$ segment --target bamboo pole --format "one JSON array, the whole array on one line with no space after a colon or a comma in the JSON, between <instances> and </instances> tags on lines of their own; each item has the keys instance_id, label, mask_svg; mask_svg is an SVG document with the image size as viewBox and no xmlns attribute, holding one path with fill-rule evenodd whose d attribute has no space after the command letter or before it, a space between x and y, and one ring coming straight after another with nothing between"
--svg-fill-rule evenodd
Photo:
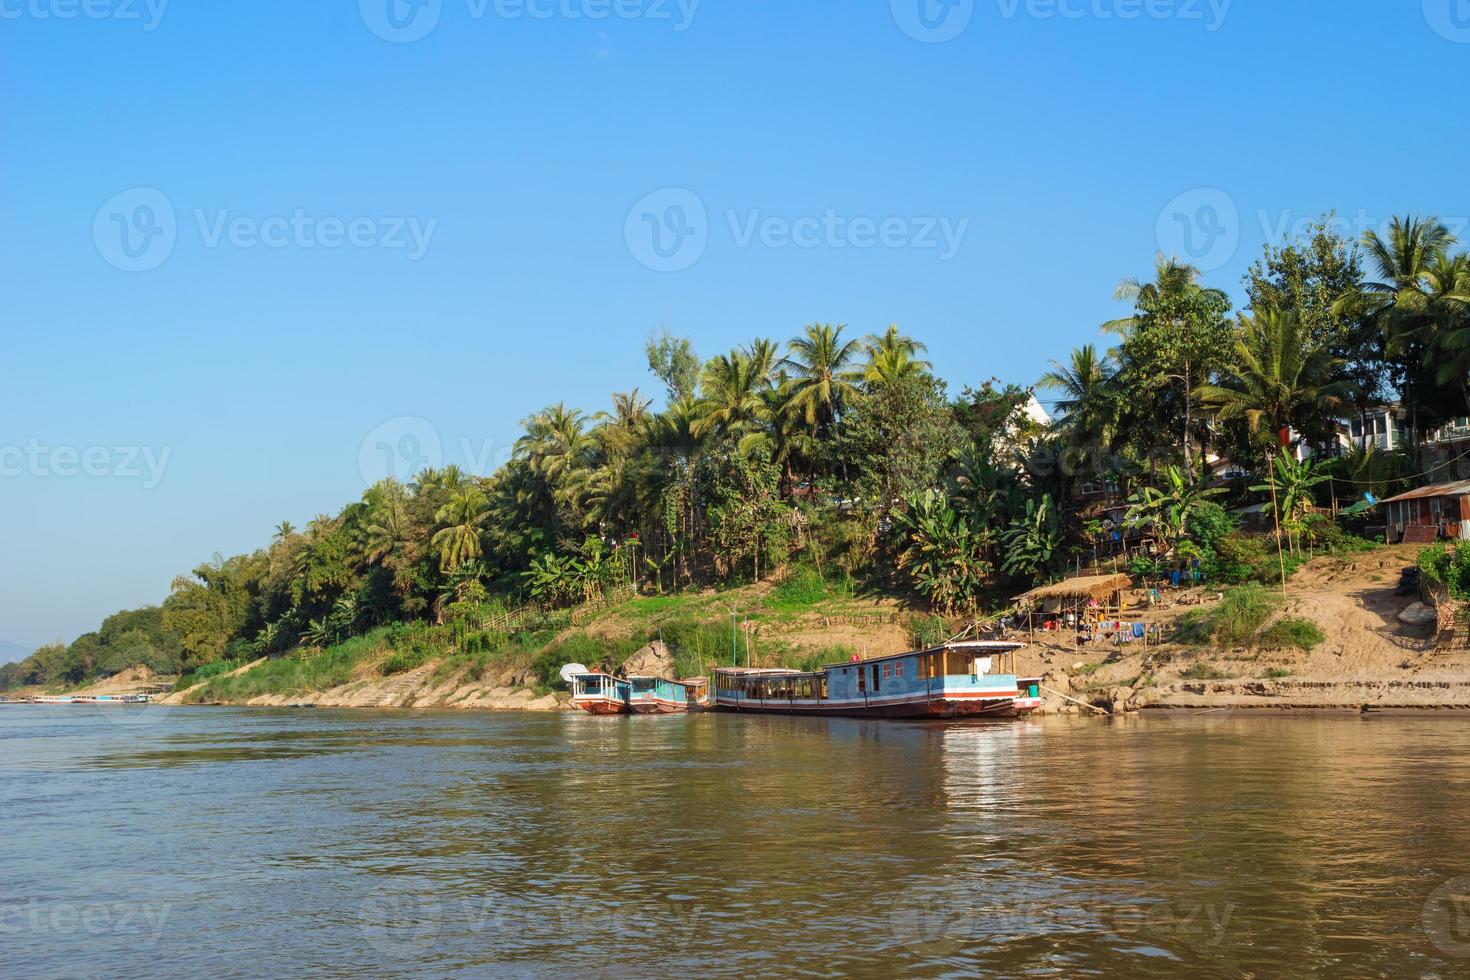
<instances>
[{"instance_id":1,"label":"bamboo pole","mask_svg":"<svg viewBox=\"0 0 1470 980\"><path fill-rule=\"evenodd\" d=\"M1111 716L1111 712L1044 686L1040 686L1040 689L1047 692L1094 711Z\"/></svg>"}]
</instances>

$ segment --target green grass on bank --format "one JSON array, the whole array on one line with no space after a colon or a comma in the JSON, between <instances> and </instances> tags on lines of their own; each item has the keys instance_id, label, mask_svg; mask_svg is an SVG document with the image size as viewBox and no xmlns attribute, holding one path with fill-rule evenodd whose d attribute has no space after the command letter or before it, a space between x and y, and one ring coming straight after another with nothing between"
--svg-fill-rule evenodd
<instances>
[{"instance_id":1,"label":"green grass on bank","mask_svg":"<svg viewBox=\"0 0 1470 980\"><path fill-rule=\"evenodd\" d=\"M1310 651L1326 639L1318 625L1299 617L1284 617L1266 626L1281 609L1282 599L1279 593L1258 584L1249 584L1229 590L1218 604L1207 609L1193 611L1180 618L1175 637L1184 644L1225 648L1255 647L1274 650L1295 649Z\"/></svg>"}]
</instances>

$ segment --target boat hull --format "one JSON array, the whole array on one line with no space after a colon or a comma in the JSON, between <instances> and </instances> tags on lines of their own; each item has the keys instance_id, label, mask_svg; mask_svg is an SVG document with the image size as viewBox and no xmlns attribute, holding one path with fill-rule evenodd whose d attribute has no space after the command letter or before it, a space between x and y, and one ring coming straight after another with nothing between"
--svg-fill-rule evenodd
<instances>
[{"instance_id":1,"label":"boat hull","mask_svg":"<svg viewBox=\"0 0 1470 980\"><path fill-rule=\"evenodd\" d=\"M629 706L630 713L637 715L654 715L687 713L690 709L688 705L662 700L651 700L647 701L634 701Z\"/></svg>"},{"instance_id":2,"label":"boat hull","mask_svg":"<svg viewBox=\"0 0 1470 980\"><path fill-rule=\"evenodd\" d=\"M629 706L624 702L617 700L605 698L598 699L578 699L573 702L577 707L593 715L603 716L624 714L629 712Z\"/></svg>"},{"instance_id":3,"label":"boat hull","mask_svg":"<svg viewBox=\"0 0 1470 980\"><path fill-rule=\"evenodd\" d=\"M997 696L993 697L938 697L899 703L873 703L865 705L828 705L793 702L720 701L717 706L721 710L742 713L751 713L838 717L863 717L893 719L925 719L938 720L981 717L1014 717L1021 713L1014 697Z\"/></svg>"}]
</instances>

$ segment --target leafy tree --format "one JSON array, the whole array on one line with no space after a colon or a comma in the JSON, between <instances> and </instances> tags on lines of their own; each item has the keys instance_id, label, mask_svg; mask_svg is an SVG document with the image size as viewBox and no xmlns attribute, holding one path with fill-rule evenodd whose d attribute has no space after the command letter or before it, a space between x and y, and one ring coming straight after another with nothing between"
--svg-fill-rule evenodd
<instances>
[{"instance_id":1,"label":"leafy tree","mask_svg":"<svg viewBox=\"0 0 1470 980\"><path fill-rule=\"evenodd\" d=\"M1180 542L1186 540L1190 520L1195 511L1205 502L1224 493L1223 488L1211 488L1207 480L1194 481L1186 472L1175 466L1169 466L1162 473L1162 486L1143 485L1129 500L1125 523L1132 527L1150 529L1165 546L1166 553L1174 550Z\"/></svg>"},{"instance_id":2,"label":"leafy tree","mask_svg":"<svg viewBox=\"0 0 1470 980\"><path fill-rule=\"evenodd\" d=\"M701 365L690 340L672 336L666 329L659 334L649 339L646 346L648 365L651 372L664 382L670 403L695 396Z\"/></svg>"},{"instance_id":3,"label":"leafy tree","mask_svg":"<svg viewBox=\"0 0 1470 980\"><path fill-rule=\"evenodd\" d=\"M1033 498L1027 500L1025 514L1017 518L1002 536L1005 555L1002 570L1013 576L1050 576L1061 567L1067 556L1065 529L1049 494L1043 494L1039 499Z\"/></svg>"},{"instance_id":4,"label":"leafy tree","mask_svg":"<svg viewBox=\"0 0 1470 980\"><path fill-rule=\"evenodd\" d=\"M908 573L915 589L926 597L935 611L945 614L973 611L993 569L986 555L991 543L983 529L978 531L936 490L928 490L905 498L906 509L894 512L894 530L899 540L898 565Z\"/></svg>"},{"instance_id":5,"label":"leafy tree","mask_svg":"<svg viewBox=\"0 0 1470 980\"><path fill-rule=\"evenodd\" d=\"M1201 436L1197 430L1196 389L1222 365L1230 348L1229 299L1221 290L1201 287L1199 270L1160 255L1154 281L1125 280L1116 290L1116 298L1134 302L1134 314L1105 324L1103 329L1123 336L1120 352L1124 387L1131 393L1135 427L1144 443L1158 444L1156 425L1162 421L1165 432L1174 431L1182 454L1185 476L1194 479L1194 448Z\"/></svg>"}]
</instances>

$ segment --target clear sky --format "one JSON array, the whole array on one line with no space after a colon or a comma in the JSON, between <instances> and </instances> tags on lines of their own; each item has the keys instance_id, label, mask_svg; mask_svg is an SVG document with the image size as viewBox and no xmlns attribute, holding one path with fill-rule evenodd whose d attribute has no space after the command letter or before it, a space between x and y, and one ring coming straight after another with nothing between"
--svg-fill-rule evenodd
<instances>
[{"instance_id":1,"label":"clear sky","mask_svg":"<svg viewBox=\"0 0 1470 980\"><path fill-rule=\"evenodd\" d=\"M1335 207L1353 231L1407 211L1470 215L1462 187L1469 136L1460 94L1470 65L1470 4L1452 0L848 0L456 0L0 0L3 364L0 416L0 639L31 644L74 637L116 609L162 600L172 577L211 557L262 546L275 523L337 510L385 471L429 459L486 472L531 411L558 400L597 410L613 389L658 387L645 371L642 343L660 325L691 337L706 356L758 335L786 338L810 321L844 322L863 334L895 322L924 340L954 390L994 376L1025 384L1120 311L1110 296L1120 278L1147 274L1160 247L1195 261L1232 294L1265 238Z\"/></svg>"}]
</instances>

